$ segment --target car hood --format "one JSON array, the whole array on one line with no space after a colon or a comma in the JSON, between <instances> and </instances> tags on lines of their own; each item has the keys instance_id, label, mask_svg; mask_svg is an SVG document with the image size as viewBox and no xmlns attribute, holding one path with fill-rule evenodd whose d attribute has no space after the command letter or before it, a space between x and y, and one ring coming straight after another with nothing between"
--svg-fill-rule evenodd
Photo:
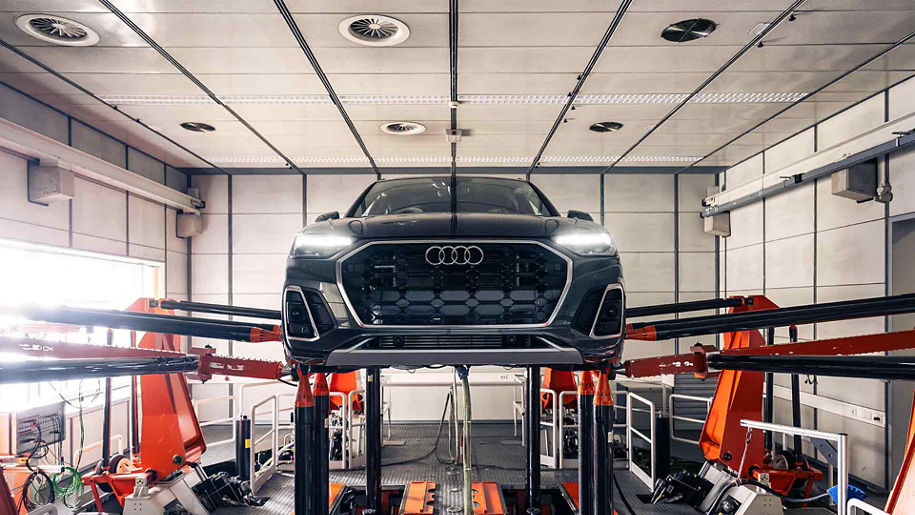
<instances>
[{"instance_id":1,"label":"car hood","mask_svg":"<svg viewBox=\"0 0 915 515\"><path fill-rule=\"evenodd\" d=\"M583 220L558 217L545 217L525 215L476 213L465 213L456 215L453 221L450 213L382 215L362 218L345 218L323 222L328 224L334 232L347 231L360 239L418 238L467 237L506 237L547 238L561 229L579 227L593 230L601 228L597 224Z\"/></svg>"}]
</instances>

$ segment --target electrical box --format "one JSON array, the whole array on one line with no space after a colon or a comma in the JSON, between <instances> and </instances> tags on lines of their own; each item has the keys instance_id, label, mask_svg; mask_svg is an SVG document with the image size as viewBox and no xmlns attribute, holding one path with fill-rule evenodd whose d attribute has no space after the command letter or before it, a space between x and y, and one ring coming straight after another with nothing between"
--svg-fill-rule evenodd
<instances>
[{"instance_id":1,"label":"electrical box","mask_svg":"<svg viewBox=\"0 0 915 515\"><path fill-rule=\"evenodd\" d=\"M463 129L446 129L445 133L446 137L446 141L449 143L456 143L461 141L463 134Z\"/></svg>"},{"instance_id":2,"label":"electrical box","mask_svg":"<svg viewBox=\"0 0 915 515\"><path fill-rule=\"evenodd\" d=\"M718 236L727 237L731 235L730 224L730 213L728 212L710 216L704 218L704 232L706 233L713 234Z\"/></svg>"},{"instance_id":3,"label":"electrical box","mask_svg":"<svg viewBox=\"0 0 915 515\"><path fill-rule=\"evenodd\" d=\"M60 402L16 412L6 413L0 413L0 454L14 456L26 456L40 446L54 444L65 439L65 425L64 402Z\"/></svg>"},{"instance_id":4,"label":"electrical box","mask_svg":"<svg viewBox=\"0 0 915 515\"><path fill-rule=\"evenodd\" d=\"M200 235L203 230L203 219L202 215L196 214L187 214L181 213L177 215L177 224L176 233L178 237L185 238Z\"/></svg>"},{"instance_id":5,"label":"electrical box","mask_svg":"<svg viewBox=\"0 0 915 515\"><path fill-rule=\"evenodd\" d=\"M73 173L69 170L56 165L30 164L28 168L28 199L32 202L46 204L73 199L75 182Z\"/></svg>"},{"instance_id":6,"label":"electrical box","mask_svg":"<svg viewBox=\"0 0 915 515\"><path fill-rule=\"evenodd\" d=\"M877 194L877 162L874 160L864 162L839 171L831 175L831 190L832 194L858 201L864 201L873 199Z\"/></svg>"}]
</instances>

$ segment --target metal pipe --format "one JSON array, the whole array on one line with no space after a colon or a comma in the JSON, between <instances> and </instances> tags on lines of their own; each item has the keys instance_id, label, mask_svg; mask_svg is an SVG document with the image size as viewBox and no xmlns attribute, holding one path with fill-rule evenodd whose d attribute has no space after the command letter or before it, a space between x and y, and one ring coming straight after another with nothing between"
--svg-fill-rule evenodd
<instances>
[{"instance_id":1,"label":"metal pipe","mask_svg":"<svg viewBox=\"0 0 915 515\"><path fill-rule=\"evenodd\" d=\"M587 370L582 372L578 390L578 423L579 457L578 484L579 483L578 515L594 515L594 489L592 484L594 467L594 441L593 427L595 386L593 380L593 375L591 371Z\"/></svg>"},{"instance_id":2,"label":"metal pipe","mask_svg":"<svg viewBox=\"0 0 915 515\"><path fill-rule=\"evenodd\" d=\"M328 94L332 102L337 108L340 114L360 148L368 160L377 178L381 179L381 173L352 120L349 116L326 75L288 8L283 0L273 0L283 18Z\"/></svg>"},{"instance_id":3,"label":"metal pipe","mask_svg":"<svg viewBox=\"0 0 915 515\"><path fill-rule=\"evenodd\" d=\"M763 421L769 423L774 422L774 374L771 372L766 372L764 377L765 395L763 409ZM771 452L773 449L773 435L771 431L764 431L764 448ZM766 329L766 345L771 346L775 344L775 330L773 326Z\"/></svg>"},{"instance_id":4,"label":"metal pipe","mask_svg":"<svg viewBox=\"0 0 915 515\"><path fill-rule=\"evenodd\" d=\"M527 403L525 414L527 421L526 427L527 433L527 469L526 473L527 477L527 511L529 515L540 514L541 472L540 450L541 445L540 432L540 407L539 403L540 385L540 366L531 366L528 370L528 374L526 382L526 397Z\"/></svg>"},{"instance_id":5,"label":"metal pipe","mask_svg":"<svg viewBox=\"0 0 915 515\"><path fill-rule=\"evenodd\" d=\"M112 390L111 377L105 377L104 400L102 418L101 467L101 471L107 471L109 466L109 461L111 453L110 447L111 431L111 414ZM113 331L109 329L106 334L107 338L107 344L109 347L113 346Z\"/></svg>"},{"instance_id":6,"label":"metal pipe","mask_svg":"<svg viewBox=\"0 0 915 515\"><path fill-rule=\"evenodd\" d=\"M464 515L474 515L474 508L472 482L472 452L471 429L472 418L471 397L468 375L469 372L468 367L458 367L458 373L462 382L462 390L464 398L463 429L463 491L464 495L463 506Z\"/></svg>"},{"instance_id":7,"label":"metal pipe","mask_svg":"<svg viewBox=\"0 0 915 515\"><path fill-rule=\"evenodd\" d=\"M677 303L654 305L630 308L626 307L626 318L631 318L696 311L733 307L745 305L748 301L748 297L733 297L729 298L720 298L696 301Z\"/></svg>"},{"instance_id":8,"label":"metal pipe","mask_svg":"<svg viewBox=\"0 0 915 515\"><path fill-rule=\"evenodd\" d=\"M450 128L453 132L458 129L457 111L458 103L458 55L459 13L458 0L449 0L449 66L450 88ZM453 140L450 144L451 226L452 235L457 232L457 211L458 207L457 168L456 158L457 150L457 142Z\"/></svg>"},{"instance_id":9,"label":"metal pipe","mask_svg":"<svg viewBox=\"0 0 915 515\"><path fill-rule=\"evenodd\" d=\"M239 419L235 420L235 436L234 440L235 446L235 450L236 472L240 479L244 481L251 480L250 473L250 464L252 448L251 441L251 421L246 415L242 415Z\"/></svg>"},{"instance_id":10,"label":"metal pipe","mask_svg":"<svg viewBox=\"0 0 915 515\"><path fill-rule=\"evenodd\" d=\"M801 412L800 389L799 374L791 374L791 395L792 417L792 425L795 427L801 427ZM802 439L800 435L794 435L794 446L795 460L799 462L803 454ZM798 327L793 325L789 327L789 340L793 343L798 342Z\"/></svg>"},{"instance_id":11,"label":"metal pipe","mask_svg":"<svg viewBox=\"0 0 915 515\"><path fill-rule=\"evenodd\" d=\"M27 307L5 311L17 314L29 319L55 323L81 325L102 326L111 328L215 338L245 341L250 341L252 330L273 331L274 326L262 324L247 324L236 322L123 311L65 308Z\"/></svg>"},{"instance_id":12,"label":"metal pipe","mask_svg":"<svg viewBox=\"0 0 915 515\"><path fill-rule=\"evenodd\" d=\"M808 93L743 132L710 152L698 160L676 172L676 174L684 173L706 159L725 148L796 106L833 85L853 73L868 65L907 42L915 36L915 30L895 43L879 51L855 66ZM704 214L701 216L710 216Z\"/></svg>"},{"instance_id":13,"label":"metal pipe","mask_svg":"<svg viewBox=\"0 0 915 515\"><path fill-rule=\"evenodd\" d=\"M285 161L288 166L304 176L306 172L300 168L233 109L227 105L211 90L138 26L109 0L99 0L109 11L117 17L135 33L202 91L215 103L220 106Z\"/></svg>"},{"instance_id":14,"label":"metal pipe","mask_svg":"<svg viewBox=\"0 0 915 515\"><path fill-rule=\"evenodd\" d=\"M281 312L278 310L273 310L226 305L165 299L151 301L151 305L165 309L204 313L219 314L234 316L243 316L268 319L273 320L281 320Z\"/></svg>"},{"instance_id":15,"label":"metal pipe","mask_svg":"<svg viewBox=\"0 0 915 515\"><path fill-rule=\"evenodd\" d=\"M295 476L294 487L294 515L311 515L311 508L314 501L314 469L313 465L314 455L314 432L313 427L315 406L308 375L300 371L294 410L294 437L295 441L294 472Z\"/></svg>"},{"instance_id":16,"label":"metal pipe","mask_svg":"<svg viewBox=\"0 0 915 515\"><path fill-rule=\"evenodd\" d=\"M175 373L197 371L198 361L196 355L170 358L132 358L92 359L34 360L0 363L0 384L9 383L28 383L46 381L88 378Z\"/></svg>"},{"instance_id":17,"label":"metal pipe","mask_svg":"<svg viewBox=\"0 0 915 515\"><path fill-rule=\"evenodd\" d=\"M329 403L329 389L325 373L316 373L313 391L315 400L314 427L314 451L315 455L314 462L315 471L314 476L314 500L313 512L317 515L328 515L329 509L329 430L328 425Z\"/></svg>"},{"instance_id":18,"label":"metal pipe","mask_svg":"<svg viewBox=\"0 0 915 515\"><path fill-rule=\"evenodd\" d=\"M613 397L606 369L602 369L599 375L593 402L594 406L594 448L593 461L594 491L594 515L610 515L614 513L612 506L612 488L609 470L613 468L613 456L609 453L610 449L609 441L612 437L613 413Z\"/></svg>"},{"instance_id":19,"label":"metal pipe","mask_svg":"<svg viewBox=\"0 0 915 515\"><path fill-rule=\"evenodd\" d=\"M915 380L915 357L877 356L805 356L799 355L777 356L763 356L712 354L707 357L710 368L721 370L738 370L798 374L806 374L827 376L895 380Z\"/></svg>"},{"instance_id":20,"label":"metal pipe","mask_svg":"<svg viewBox=\"0 0 915 515\"><path fill-rule=\"evenodd\" d=\"M741 331L801 324L915 312L915 294L901 295L806 305L784 308L660 321L631 331L628 336L635 339L661 340L736 331Z\"/></svg>"},{"instance_id":21,"label":"metal pipe","mask_svg":"<svg viewBox=\"0 0 915 515\"><path fill-rule=\"evenodd\" d=\"M748 42L734 55L680 102L632 145L601 172L602 175L607 173L612 169L667 121L671 118L697 95L735 63L747 52L758 44L773 30L792 15L797 8L807 0L795 0L790 6L781 13L758 34Z\"/></svg>"},{"instance_id":22,"label":"metal pipe","mask_svg":"<svg viewBox=\"0 0 915 515\"><path fill-rule=\"evenodd\" d=\"M545 139L525 173L528 181L534 169L539 163L545 150L577 98L585 82L596 65L602 53L609 43L610 39L621 22L623 16L631 4L631 0L622 0L613 18L581 74L577 78L574 88L568 95L567 99Z\"/></svg>"},{"instance_id":23,"label":"metal pipe","mask_svg":"<svg viewBox=\"0 0 915 515\"><path fill-rule=\"evenodd\" d=\"M373 367L366 370L366 398L365 402L366 450L366 490L367 508L365 512L375 515L381 515L382 507L381 474L382 470L381 457L382 436L381 411L381 392L380 369Z\"/></svg>"}]
</instances>

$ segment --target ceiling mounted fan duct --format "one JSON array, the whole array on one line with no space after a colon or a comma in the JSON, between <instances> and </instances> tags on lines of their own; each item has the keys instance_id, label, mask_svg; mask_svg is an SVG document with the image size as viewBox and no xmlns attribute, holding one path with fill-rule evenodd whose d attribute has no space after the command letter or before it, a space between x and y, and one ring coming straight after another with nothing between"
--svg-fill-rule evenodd
<instances>
[{"instance_id":1,"label":"ceiling mounted fan duct","mask_svg":"<svg viewBox=\"0 0 915 515\"><path fill-rule=\"evenodd\" d=\"M406 24L399 20L388 16L369 14L350 17L340 22L338 29L342 36L348 40L361 45L370 46L391 46L399 44L409 38L410 31Z\"/></svg>"},{"instance_id":2,"label":"ceiling mounted fan duct","mask_svg":"<svg viewBox=\"0 0 915 515\"><path fill-rule=\"evenodd\" d=\"M387 134L404 136L411 135L416 135L425 132L426 128L424 125L414 122L399 121L397 122L391 122L385 123L380 126L381 131Z\"/></svg>"},{"instance_id":3,"label":"ceiling mounted fan duct","mask_svg":"<svg viewBox=\"0 0 915 515\"><path fill-rule=\"evenodd\" d=\"M600 133L619 131L623 127L623 123L612 121L608 121L606 122L600 122L592 124L589 128L589 130Z\"/></svg>"},{"instance_id":4,"label":"ceiling mounted fan duct","mask_svg":"<svg viewBox=\"0 0 915 515\"><path fill-rule=\"evenodd\" d=\"M682 43L706 37L715 30L717 26L715 22L711 20L703 18L697 18L680 21L669 26L662 31L661 36L665 40L676 43Z\"/></svg>"},{"instance_id":5,"label":"ceiling mounted fan duct","mask_svg":"<svg viewBox=\"0 0 915 515\"><path fill-rule=\"evenodd\" d=\"M65 46L90 46L96 44L100 39L97 32L83 24L70 19L54 15L33 13L20 16L15 20L18 28L27 34L43 41Z\"/></svg>"}]
</instances>

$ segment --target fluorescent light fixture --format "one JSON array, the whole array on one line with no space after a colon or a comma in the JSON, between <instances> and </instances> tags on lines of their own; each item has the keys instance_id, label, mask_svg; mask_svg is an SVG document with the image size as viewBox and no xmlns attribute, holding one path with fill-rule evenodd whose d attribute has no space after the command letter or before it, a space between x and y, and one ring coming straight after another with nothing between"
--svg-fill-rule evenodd
<instances>
[{"instance_id":1,"label":"fluorescent light fixture","mask_svg":"<svg viewBox=\"0 0 915 515\"><path fill-rule=\"evenodd\" d=\"M286 162L277 156L263 155L244 155L242 156L213 156L206 158L213 162L223 164L281 165ZM343 164L368 165L367 158L360 156L291 156L291 160L300 165L311 164ZM619 155L578 155L576 156L547 156L541 159L541 163L547 164L587 163L608 164L618 159ZM450 164L450 156L441 156L375 156L375 162L385 164ZM498 164L528 164L534 156L459 156L456 161L461 164L493 163ZM700 160L703 156L649 155L626 156L622 162L694 162Z\"/></svg>"},{"instance_id":2,"label":"fluorescent light fixture","mask_svg":"<svg viewBox=\"0 0 915 515\"><path fill-rule=\"evenodd\" d=\"M581 94L576 99L576 105L676 104L687 98L688 93L628 93L624 94ZM562 105L568 99L566 94L466 94L457 96L461 105ZM801 92L722 92L718 93L699 93L689 103L791 103L801 98L807 93ZM291 95L230 95L220 96L220 100L229 105L332 105L329 95L320 94L295 94ZM450 100L447 95L339 95L341 102L348 105L448 105ZM117 105L198 105L214 104L213 100L205 95L111 95L101 97L107 102Z\"/></svg>"}]
</instances>

